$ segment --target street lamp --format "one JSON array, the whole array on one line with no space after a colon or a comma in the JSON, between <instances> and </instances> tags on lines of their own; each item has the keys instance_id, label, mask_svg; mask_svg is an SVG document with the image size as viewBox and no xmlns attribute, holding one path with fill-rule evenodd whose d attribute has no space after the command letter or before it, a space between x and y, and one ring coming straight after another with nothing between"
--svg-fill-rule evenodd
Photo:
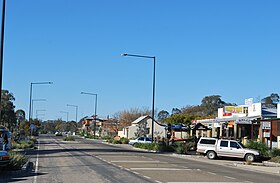
<instances>
[{"instance_id":1,"label":"street lamp","mask_svg":"<svg viewBox=\"0 0 280 183\"><path fill-rule=\"evenodd\" d=\"M41 109L43 110L36 110L36 119L38 119L38 115L45 115L43 114L38 114L38 112L43 111L47 111L45 110Z\"/></svg>"},{"instance_id":2,"label":"street lamp","mask_svg":"<svg viewBox=\"0 0 280 183\"><path fill-rule=\"evenodd\" d=\"M32 105L31 112L31 118L33 118L33 113L34 101L46 101L46 99L32 99L32 103L31 107Z\"/></svg>"},{"instance_id":3,"label":"street lamp","mask_svg":"<svg viewBox=\"0 0 280 183\"><path fill-rule=\"evenodd\" d=\"M53 82L38 82L32 83L31 81L30 90L30 96L29 111L29 124L31 121L31 115L32 101L32 86L36 84L40 85L45 84L53 84Z\"/></svg>"},{"instance_id":4,"label":"street lamp","mask_svg":"<svg viewBox=\"0 0 280 183\"><path fill-rule=\"evenodd\" d=\"M60 113L65 113L67 116L67 121L65 122L68 122L68 117L69 113L65 111L60 111Z\"/></svg>"},{"instance_id":5,"label":"street lamp","mask_svg":"<svg viewBox=\"0 0 280 183\"><path fill-rule=\"evenodd\" d=\"M95 107L94 122L94 137L95 139L96 131L96 122L97 108L97 94L84 92L81 92L81 94L84 94L91 95L95 96Z\"/></svg>"},{"instance_id":6,"label":"street lamp","mask_svg":"<svg viewBox=\"0 0 280 183\"><path fill-rule=\"evenodd\" d=\"M1 104L2 92L2 81L3 75L2 77L3 63L3 59L4 43L4 33L5 17L5 8L6 0L3 0L2 11L1 33L1 43L0 58L0 104ZM1 106L0 107L0 119L1 117L1 113L2 109L1 111Z\"/></svg>"},{"instance_id":7,"label":"street lamp","mask_svg":"<svg viewBox=\"0 0 280 183\"><path fill-rule=\"evenodd\" d=\"M140 57L143 58L153 59L153 87L152 91L153 89L152 94L152 142L154 141L153 137L154 133L154 112L155 96L155 79L156 63L156 57L154 56L145 56L141 55L127 54L122 54L122 56Z\"/></svg>"},{"instance_id":8,"label":"street lamp","mask_svg":"<svg viewBox=\"0 0 280 183\"><path fill-rule=\"evenodd\" d=\"M67 106L75 107L76 109L76 123L77 121L78 106L77 105L73 105L67 104Z\"/></svg>"}]
</instances>

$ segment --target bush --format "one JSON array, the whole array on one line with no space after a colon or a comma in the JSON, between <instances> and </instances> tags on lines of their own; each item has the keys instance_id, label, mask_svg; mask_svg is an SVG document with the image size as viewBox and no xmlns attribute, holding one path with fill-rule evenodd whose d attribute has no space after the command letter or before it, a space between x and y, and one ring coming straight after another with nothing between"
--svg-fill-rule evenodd
<instances>
[{"instance_id":1,"label":"bush","mask_svg":"<svg viewBox=\"0 0 280 183\"><path fill-rule=\"evenodd\" d=\"M265 143L254 141L250 141L246 144L246 148L258 150L259 151L261 156L266 157L270 156L269 155L269 149L266 145Z\"/></svg>"},{"instance_id":2,"label":"bush","mask_svg":"<svg viewBox=\"0 0 280 183\"><path fill-rule=\"evenodd\" d=\"M160 142L162 143L159 143L155 145L155 149L153 150L156 150L158 152L174 152L174 150L173 146L169 146L165 144L167 143L164 142Z\"/></svg>"},{"instance_id":3,"label":"bush","mask_svg":"<svg viewBox=\"0 0 280 183\"><path fill-rule=\"evenodd\" d=\"M23 154L16 152L11 152L10 150L9 154L11 158L10 163L4 168L7 170L17 170L22 168L24 164L26 164L28 160L28 158Z\"/></svg>"},{"instance_id":4,"label":"bush","mask_svg":"<svg viewBox=\"0 0 280 183\"><path fill-rule=\"evenodd\" d=\"M119 140L112 140L112 143L115 144L121 144L121 141Z\"/></svg>"},{"instance_id":5,"label":"bush","mask_svg":"<svg viewBox=\"0 0 280 183\"><path fill-rule=\"evenodd\" d=\"M18 142L13 144L12 149L22 149L33 148L35 144L34 140L20 140L22 141L18 141Z\"/></svg>"},{"instance_id":6,"label":"bush","mask_svg":"<svg viewBox=\"0 0 280 183\"><path fill-rule=\"evenodd\" d=\"M155 143L145 143L147 144L141 143L136 143L135 142L134 147L143 149L152 150L156 150L154 151L158 150L156 148L157 144Z\"/></svg>"},{"instance_id":7,"label":"bush","mask_svg":"<svg viewBox=\"0 0 280 183\"><path fill-rule=\"evenodd\" d=\"M270 155L271 157L275 157L279 156L280 158L280 149L275 148L271 150Z\"/></svg>"},{"instance_id":8,"label":"bush","mask_svg":"<svg viewBox=\"0 0 280 183\"><path fill-rule=\"evenodd\" d=\"M187 142L177 142L173 145L172 145L176 152L176 153L181 154L187 154L187 152L195 148L195 142L191 141Z\"/></svg>"},{"instance_id":9,"label":"bush","mask_svg":"<svg viewBox=\"0 0 280 183\"><path fill-rule=\"evenodd\" d=\"M75 141L75 140L74 136L67 136L62 139L65 141Z\"/></svg>"},{"instance_id":10,"label":"bush","mask_svg":"<svg viewBox=\"0 0 280 183\"><path fill-rule=\"evenodd\" d=\"M121 143L122 144L128 144L129 140L129 139L123 137L120 139Z\"/></svg>"}]
</instances>

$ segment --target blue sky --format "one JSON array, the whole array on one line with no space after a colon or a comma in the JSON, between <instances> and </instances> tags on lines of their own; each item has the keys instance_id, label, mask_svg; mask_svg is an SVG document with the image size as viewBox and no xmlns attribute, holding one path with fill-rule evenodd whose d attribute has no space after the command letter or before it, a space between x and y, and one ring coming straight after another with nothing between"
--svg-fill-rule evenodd
<instances>
[{"instance_id":1,"label":"blue sky","mask_svg":"<svg viewBox=\"0 0 280 183\"><path fill-rule=\"evenodd\" d=\"M6 6L5 42L4 51L3 89L7 89L14 94L16 109L24 109L28 115L30 82L52 81L54 85L33 85L33 99L46 99L46 102L34 102L34 110L44 110L39 117L44 120L61 118L66 119L65 115L59 111L69 111L69 120L75 120L75 108L65 106L71 104L79 106L78 118L94 113L94 96L80 95L80 91L98 93L98 115L104 117L111 116L117 112L134 108L151 107L152 95L152 60L119 56L123 53L157 56L156 73L156 109L171 111L173 107L181 108L187 105L199 105L203 97L216 94L221 95L224 101L243 105L245 98L264 98L273 92L280 93L278 84L280 60L280 1L240 1L208 0L200 1L178 0L173 1L161 0L143 0L139 1L123 0L82 0L78 1L68 0L8 0Z\"/></svg>"}]
</instances>

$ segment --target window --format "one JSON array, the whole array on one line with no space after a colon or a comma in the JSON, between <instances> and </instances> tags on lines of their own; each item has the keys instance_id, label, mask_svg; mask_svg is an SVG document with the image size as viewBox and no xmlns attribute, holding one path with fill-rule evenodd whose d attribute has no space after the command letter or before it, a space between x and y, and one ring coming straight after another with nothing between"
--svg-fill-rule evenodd
<instances>
[{"instance_id":1,"label":"window","mask_svg":"<svg viewBox=\"0 0 280 183\"><path fill-rule=\"evenodd\" d=\"M216 141L217 140L211 139L201 139L200 142L200 144L208 144L215 145Z\"/></svg>"},{"instance_id":2,"label":"window","mask_svg":"<svg viewBox=\"0 0 280 183\"><path fill-rule=\"evenodd\" d=\"M221 147L228 147L228 141L221 141L220 146Z\"/></svg>"},{"instance_id":3,"label":"window","mask_svg":"<svg viewBox=\"0 0 280 183\"><path fill-rule=\"evenodd\" d=\"M240 148L239 144L235 142L230 142L230 147L235 148Z\"/></svg>"},{"instance_id":4,"label":"window","mask_svg":"<svg viewBox=\"0 0 280 183\"><path fill-rule=\"evenodd\" d=\"M141 137L137 140L141 141L144 141L144 137Z\"/></svg>"}]
</instances>

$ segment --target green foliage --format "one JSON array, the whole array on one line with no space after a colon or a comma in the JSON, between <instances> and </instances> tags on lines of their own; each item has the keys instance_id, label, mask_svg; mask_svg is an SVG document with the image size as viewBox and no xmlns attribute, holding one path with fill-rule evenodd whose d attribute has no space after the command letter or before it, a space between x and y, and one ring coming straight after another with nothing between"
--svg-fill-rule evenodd
<instances>
[{"instance_id":1,"label":"green foliage","mask_svg":"<svg viewBox=\"0 0 280 183\"><path fill-rule=\"evenodd\" d=\"M181 141L183 142L176 142L174 143L176 144L172 145L175 150L176 153L181 154L187 154L187 152L193 149L194 149L195 145L195 142L192 141L186 142Z\"/></svg>"},{"instance_id":2,"label":"green foliage","mask_svg":"<svg viewBox=\"0 0 280 183\"><path fill-rule=\"evenodd\" d=\"M191 116L187 114L183 114L181 113L179 114L175 114L167 118L163 119L163 122L167 124L185 124L187 126L191 124L191 121L195 119L194 116Z\"/></svg>"},{"instance_id":3,"label":"green foliage","mask_svg":"<svg viewBox=\"0 0 280 183\"><path fill-rule=\"evenodd\" d=\"M11 158L10 162L5 169L10 170L16 170L21 169L23 165L27 163L28 159L25 155L17 152L14 152L10 151L9 154Z\"/></svg>"},{"instance_id":4,"label":"green foliage","mask_svg":"<svg viewBox=\"0 0 280 183\"><path fill-rule=\"evenodd\" d=\"M19 141L13 144L12 149L24 149L33 148L35 144L36 143L32 140L22 140L20 141Z\"/></svg>"},{"instance_id":5,"label":"green foliage","mask_svg":"<svg viewBox=\"0 0 280 183\"><path fill-rule=\"evenodd\" d=\"M129 139L123 137L118 140L119 139L112 139L112 138L108 140L109 143L118 144L128 144L129 140Z\"/></svg>"},{"instance_id":6,"label":"green foliage","mask_svg":"<svg viewBox=\"0 0 280 183\"><path fill-rule=\"evenodd\" d=\"M165 144L167 143L163 142L161 142L155 145L155 149L154 150L158 152L174 152L175 151L173 147L174 146L169 146Z\"/></svg>"},{"instance_id":7,"label":"green foliage","mask_svg":"<svg viewBox=\"0 0 280 183\"><path fill-rule=\"evenodd\" d=\"M152 150L157 150L156 146L157 148L157 144L155 143L136 143L135 142L134 147L143 149Z\"/></svg>"},{"instance_id":8,"label":"green foliage","mask_svg":"<svg viewBox=\"0 0 280 183\"><path fill-rule=\"evenodd\" d=\"M13 103L13 102L15 99L12 93L8 93L10 92L7 90L2 90L1 103L1 115L0 124L4 125L6 127L11 130L12 129L16 127L16 121L17 123L16 116L14 109L15 107Z\"/></svg>"},{"instance_id":9,"label":"green foliage","mask_svg":"<svg viewBox=\"0 0 280 183\"><path fill-rule=\"evenodd\" d=\"M67 136L62 139L65 141L75 141L75 140L74 136Z\"/></svg>"},{"instance_id":10,"label":"green foliage","mask_svg":"<svg viewBox=\"0 0 280 183\"><path fill-rule=\"evenodd\" d=\"M246 148L258 150L259 151L261 156L266 157L270 156L269 155L269 149L266 145L265 143L254 141L250 141L246 144Z\"/></svg>"},{"instance_id":11,"label":"green foliage","mask_svg":"<svg viewBox=\"0 0 280 183\"><path fill-rule=\"evenodd\" d=\"M279 156L280 158L280 149L275 148L271 150L270 155L271 157L275 157Z\"/></svg>"},{"instance_id":12,"label":"green foliage","mask_svg":"<svg viewBox=\"0 0 280 183\"><path fill-rule=\"evenodd\" d=\"M277 157L272 157L270 161L272 162L279 163L280 163L280 156L275 156Z\"/></svg>"},{"instance_id":13,"label":"green foliage","mask_svg":"<svg viewBox=\"0 0 280 183\"><path fill-rule=\"evenodd\" d=\"M129 140L129 139L122 137L120 140L122 144L128 144Z\"/></svg>"},{"instance_id":14,"label":"green foliage","mask_svg":"<svg viewBox=\"0 0 280 183\"><path fill-rule=\"evenodd\" d=\"M112 143L115 144L122 144L120 140L113 140Z\"/></svg>"}]
</instances>

